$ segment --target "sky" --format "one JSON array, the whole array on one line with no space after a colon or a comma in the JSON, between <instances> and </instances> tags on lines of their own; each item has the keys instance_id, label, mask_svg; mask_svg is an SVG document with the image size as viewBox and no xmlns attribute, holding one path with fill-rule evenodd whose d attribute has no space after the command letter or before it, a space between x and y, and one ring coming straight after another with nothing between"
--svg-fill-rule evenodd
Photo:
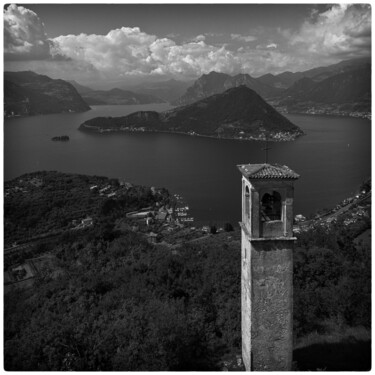
<instances>
[{"instance_id":1,"label":"sky","mask_svg":"<svg viewBox=\"0 0 375 375\"><path fill-rule=\"evenodd\" d=\"M286 71L302 71L358 57L371 56L371 10L369 4L349 4L178 4L12 4L4 7L4 70L31 70L54 78L73 79L80 83L100 86L101 83L122 82L132 84L143 81L168 79L193 80L212 71L230 74L247 73L254 77L268 73L277 74Z\"/></svg>"}]
</instances>

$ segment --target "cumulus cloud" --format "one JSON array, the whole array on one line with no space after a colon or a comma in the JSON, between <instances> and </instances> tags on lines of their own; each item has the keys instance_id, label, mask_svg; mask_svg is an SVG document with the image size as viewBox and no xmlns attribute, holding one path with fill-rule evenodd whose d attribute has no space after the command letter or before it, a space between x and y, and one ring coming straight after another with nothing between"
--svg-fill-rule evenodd
<instances>
[{"instance_id":1,"label":"cumulus cloud","mask_svg":"<svg viewBox=\"0 0 375 375\"><path fill-rule=\"evenodd\" d=\"M11 4L4 11L4 56L6 60L39 59L49 58L49 52L51 43L48 39L45 32L43 23L34 12L21 6Z\"/></svg>"},{"instance_id":2,"label":"cumulus cloud","mask_svg":"<svg viewBox=\"0 0 375 375\"><path fill-rule=\"evenodd\" d=\"M150 67L150 51L149 47L155 42L156 38L154 35L149 35L143 32L138 28L128 28L124 27L120 29L111 30L107 35L85 34L60 36L53 39L55 47L54 54L59 54L67 57L75 61L83 61L93 66L100 71L106 71L115 70L119 73L131 72L136 70L140 72L147 72ZM161 39L161 41L168 41L168 43L175 43L168 39Z\"/></svg>"},{"instance_id":3,"label":"cumulus cloud","mask_svg":"<svg viewBox=\"0 0 375 375\"><path fill-rule=\"evenodd\" d=\"M353 57L362 54L370 55L371 39L371 17L370 6L366 4L338 4L333 6L324 12L318 14L314 11L312 17L304 22L299 32L292 35L289 40L291 45L303 45L307 51L313 54L342 56Z\"/></svg>"},{"instance_id":4,"label":"cumulus cloud","mask_svg":"<svg viewBox=\"0 0 375 375\"><path fill-rule=\"evenodd\" d=\"M340 59L353 57L370 51L371 23L369 5L335 5L322 12L313 11L298 30L288 30L277 28L258 31L257 36L236 34L226 35L236 42L228 45L208 43L206 39L219 36L215 34L197 35L194 39L178 43L169 36L163 38L146 33L137 27L123 27L109 31L106 35L90 34L64 35L51 39L47 38L43 24L35 13L21 6L10 5L4 13L5 32L4 49L6 61L24 58L45 61L28 67L38 72L44 67L46 74L56 77L59 73L61 78L81 77L111 80L153 76L171 76L182 79L193 79L212 70L229 74L246 73L256 76L269 72L280 73L286 70L298 71L340 61ZM251 44L255 39L259 44L255 47Z\"/></svg>"},{"instance_id":5,"label":"cumulus cloud","mask_svg":"<svg viewBox=\"0 0 375 375\"><path fill-rule=\"evenodd\" d=\"M165 36L168 38L172 38L172 39L180 37L180 34L176 33L169 33Z\"/></svg>"},{"instance_id":6,"label":"cumulus cloud","mask_svg":"<svg viewBox=\"0 0 375 375\"><path fill-rule=\"evenodd\" d=\"M234 72L240 70L240 60L224 47L218 47L204 43L204 35L199 35L192 41L179 44L168 38L158 38L143 32L138 28L129 28L123 27L119 29L113 30L106 35L85 34L60 36L53 39L55 47L54 52L67 57L73 61L85 61L96 69L109 75L117 75L121 76L150 74L155 75L169 75L193 77L215 70Z\"/></svg>"},{"instance_id":7,"label":"cumulus cloud","mask_svg":"<svg viewBox=\"0 0 375 375\"><path fill-rule=\"evenodd\" d=\"M266 48L272 49L273 48L277 48L277 44L275 43L271 43L267 45Z\"/></svg>"},{"instance_id":8,"label":"cumulus cloud","mask_svg":"<svg viewBox=\"0 0 375 375\"><path fill-rule=\"evenodd\" d=\"M236 40L244 42L251 42L257 40L257 37L249 35L250 36L246 36L239 34L231 34L231 36L232 40Z\"/></svg>"},{"instance_id":9,"label":"cumulus cloud","mask_svg":"<svg viewBox=\"0 0 375 375\"><path fill-rule=\"evenodd\" d=\"M195 41L199 42L200 41L205 41L206 37L204 35L200 34L201 35L196 36Z\"/></svg>"}]
</instances>

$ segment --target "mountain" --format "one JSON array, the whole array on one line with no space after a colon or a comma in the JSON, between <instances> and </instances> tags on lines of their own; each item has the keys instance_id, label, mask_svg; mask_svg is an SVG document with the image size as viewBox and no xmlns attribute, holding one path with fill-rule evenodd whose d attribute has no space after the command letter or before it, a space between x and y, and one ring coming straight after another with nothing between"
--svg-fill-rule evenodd
<instances>
[{"instance_id":1,"label":"mountain","mask_svg":"<svg viewBox=\"0 0 375 375\"><path fill-rule=\"evenodd\" d=\"M158 97L168 102L173 102L177 100L186 90L193 83L190 81L182 81L171 79L170 80L158 82L147 82L134 86L128 87L133 91L144 94L153 95Z\"/></svg>"},{"instance_id":2,"label":"mountain","mask_svg":"<svg viewBox=\"0 0 375 375\"><path fill-rule=\"evenodd\" d=\"M267 74L266 74L255 79L257 80L257 81L267 85L270 86L281 89L286 89L288 86L288 82L285 82L283 78L269 73Z\"/></svg>"},{"instance_id":3,"label":"mountain","mask_svg":"<svg viewBox=\"0 0 375 375\"><path fill-rule=\"evenodd\" d=\"M362 69L366 69L367 66L371 65L371 59L366 57L364 58L359 58L348 60L343 61L339 63L324 67L320 67L309 70L301 73L306 77L312 78L313 80L318 82L335 75L347 72L354 70Z\"/></svg>"},{"instance_id":4,"label":"mountain","mask_svg":"<svg viewBox=\"0 0 375 375\"><path fill-rule=\"evenodd\" d=\"M4 72L4 113L6 116L23 115L30 115L56 113L67 112L81 112L89 110L90 108L70 83L60 79L52 79L47 76L37 74L31 71L24 71L20 72Z\"/></svg>"},{"instance_id":5,"label":"mountain","mask_svg":"<svg viewBox=\"0 0 375 375\"><path fill-rule=\"evenodd\" d=\"M295 104L306 103L315 103L343 105L343 104L350 105L357 109L371 111L371 64L367 65L358 69L346 71L335 75L318 82L314 82L311 78L304 78L298 81L283 94L284 99L283 103L290 106Z\"/></svg>"},{"instance_id":6,"label":"mountain","mask_svg":"<svg viewBox=\"0 0 375 375\"><path fill-rule=\"evenodd\" d=\"M91 92L94 91L93 89L86 86L84 86L80 84L74 80L70 80L66 82L68 82L74 86L72 87L75 87L77 91L80 95L86 94Z\"/></svg>"},{"instance_id":7,"label":"mountain","mask_svg":"<svg viewBox=\"0 0 375 375\"><path fill-rule=\"evenodd\" d=\"M316 86L316 82L314 82L311 78L303 77L297 81L289 88L283 93L283 97L288 98L299 98L305 96L307 92L309 92L312 88Z\"/></svg>"},{"instance_id":8,"label":"mountain","mask_svg":"<svg viewBox=\"0 0 375 375\"><path fill-rule=\"evenodd\" d=\"M310 90L308 96L309 100L327 103L342 103L371 100L371 67L369 64L368 67L364 69L353 70L330 77L322 81Z\"/></svg>"},{"instance_id":9,"label":"mountain","mask_svg":"<svg viewBox=\"0 0 375 375\"><path fill-rule=\"evenodd\" d=\"M81 94L85 101L91 105L118 105L141 104L161 103L165 102L161 99L152 95L136 93L132 91L119 89L120 88L115 88L107 91L105 90L92 90L88 92Z\"/></svg>"},{"instance_id":10,"label":"mountain","mask_svg":"<svg viewBox=\"0 0 375 375\"><path fill-rule=\"evenodd\" d=\"M202 75L199 79L195 81L193 85L187 89L186 93L179 98L174 104L179 105L183 105L190 104L196 101L210 96L216 94L221 93L228 89L242 85L244 85L253 90L263 97L272 97L280 93L279 89L267 85L253 78L247 74L239 74L235 76L231 76L226 74L212 71L208 74Z\"/></svg>"},{"instance_id":11,"label":"mountain","mask_svg":"<svg viewBox=\"0 0 375 375\"><path fill-rule=\"evenodd\" d=\"M174 104L179 105L183 105L192 103L196 101L210 96L222 92L226 90L224 85L226 81L230 76L226 74L212 71L208 74L202 75L199 79L195 81L193 85L186 90L185 94L180 97Z\"/></svg>"},{"instance_id":12,"label":"mountain","mask_svg":"<svg viewBox=\"0 0 375 375\"><path fill-rule=\"evenodd\" d=\"M353 70L364 68L371 63L371 58L355 58L357 59L346 60L339 63L327 66L314 68L306 71L298 72L284 72L280 74L276 75L270 74L266 74L255 79L260 82L276 88L282 88L286 89L292 86L296 82L302 78L306 77L311 79L316 82L320 82L327 78L331 77L338 74L347 72Z\"/></svg>"},{"instance_id":13,"label":"mountain","mask_svg":"<svg viewBox=\"0 0 375 375\"><path fill-rule=\"evenodd\" d=\"M244 85L258 93L261 97L268 98L273 97L281 93L283 91L263 83L254 78L247 74L239 74L235 76L230 78L229 78L227 82L224 84L226 88L235 87L242 85Z\"/></svg>"},{"instance_id":14,"label":"mountain","mask_svg":"<svg viewBox=\"0 0 375 375\"><path fill-rule=\"evenodd\" d=\"M161 113L149 111L145 112L136 112L124 117L110 118L98 117L87 121L80 126L80 130L99 131L129 131L133 130L175 132L227 138L258 139L288 140L293 139L303 134L300 128L293 124L268 104L254 91L242 85L228 90L223 93L214 95L191 104Z\"/></svg>"},{"instance_id":15,"label":"mountain","mask_svg":"<svg viewBox=\"0 0 375 375\"><path fill-rule=\"evenodd\" d=\"M69 81L76 89L82 96L87 103L91 105L98 105L137 104L163 103L165 101L154 95L145 93L133 92L133 91L116 88L109 90L95 90L88 87L80 84L75 81Z\"/></svg>"},{"instance_id":16,"label":"mountain","mask_svg":"<svg viewBox=\"0 0 375 375\"><path fill-rule=\"evenodd\" d=\"M292 85L294 83L303 77L304 77L303 73L300 72L294 73L288 71L277 75L269 74L267 74L257 78L256 79L260 82L279 89L286 89Z\"/></svg>"}]
</instances>

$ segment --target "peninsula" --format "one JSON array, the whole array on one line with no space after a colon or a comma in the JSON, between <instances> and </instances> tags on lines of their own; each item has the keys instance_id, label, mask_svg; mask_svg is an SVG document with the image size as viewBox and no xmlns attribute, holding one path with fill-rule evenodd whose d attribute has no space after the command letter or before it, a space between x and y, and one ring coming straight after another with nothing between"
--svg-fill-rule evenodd
<instances>
[{"instance_id":1,"label":"peninsula","mask_svg":"<svg viewBox=\"0 0 375 375\"><path fill-rule=\"evenodd\" d=\"M228 90L223 93L210 96L191 104L163 112L147 111L135 112L123 117L97 117L86 121L80 126L80 130L96 132L133 131L146 131L169 132L229 139L287 141L295 139L303 134L302 130L291 122L263 100L256 92L245 86L239 86Z\"/></svg>"}]
</instances>

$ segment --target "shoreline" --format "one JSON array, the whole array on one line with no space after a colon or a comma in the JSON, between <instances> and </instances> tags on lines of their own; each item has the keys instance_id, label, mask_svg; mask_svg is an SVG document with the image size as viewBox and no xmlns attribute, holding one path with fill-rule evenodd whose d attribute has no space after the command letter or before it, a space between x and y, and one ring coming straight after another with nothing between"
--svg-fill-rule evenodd
<instances>
[{"instance_id":1,"label":"shoreline","mask_svg":"<svg viewBox=\"0 0 375 375\"><path fill-rule=\"evenodd\" d=\"M112 129L104 129L93 126L86 125L84 123L79 126L78 130L97 133L99 134L108 133L114 133L118 132L129 133L159 133L176 134L194 137L202 137L223 140L251 141L286 142L294 141L298 138L305 135L305 133L298 134L293 137L288 139L278 138L268 138L268 139L261 137L239 138L231 137L220 137L212 135L199 134L195 133L193 134L185 132L174 131L166 130L153 130L140 128L131 130L129 129Z\"/></svg>"},{"instance_id":2,"label":"shoreline","mask_svg":"<svg viewBox=\"0 0 375 375\"><path fill-rule=\"evenodd\" d=\"M5 120L9 119L28 118L40 116L57 115L62 114L60 115L67 114L75 114L84 113L92 110L91 106L89 109L82 111L67 111L48 113L40 113L30 114L10 115L4 115L3 118Z\"/></svg>"},{"instance_id":3,"label":"shoreline","mask_svg":"<svg viewBox=\"0 0 375 375\"><path fill-rule=\"evenodd\" d=\"M371 117L369 118L366 114L355 116L347 114L329 113L312 113L295 111L287 112L282 111L274 107L280 114L284 115L303 115L315 117L330 117L349 118L362 119L366 120L371 121ZM68 111L49 113L43 113L33 114L25 115L27 114L17 115L4 115L3 118L5 120L9 119L26 118L40 116L44 116L62 114L75 114L87 112L94 109L90 107L90 109L82 111L71 111L73 112ZM90 105L94 107L117 106L114 104L100 104L102 105L96 104L98 105ZM137 104L119 104L118 106L139 105ZM160 105L158 104L171 104L166 102L167 103L149 103L152 104ZM141 105L150 105L148 104L138 104ZM178 108L174 107L172 108Z\"/></svg>"},{"instance_id":4,"label":"shoreline","mask_svg":"<svg viewBox=\"0 0 375 375\"><path fill-rule=\"evenodd\" d=\"M314 117L323 117L342 118L348 118L361 119L371 121L371 113L368 115L360 115L356 116L350 115L341 115L337 113L329 113L331 114L323 113L317 113L299 112L279 112L283 115L300 115Z\"/></svg>"}]
</instances>

